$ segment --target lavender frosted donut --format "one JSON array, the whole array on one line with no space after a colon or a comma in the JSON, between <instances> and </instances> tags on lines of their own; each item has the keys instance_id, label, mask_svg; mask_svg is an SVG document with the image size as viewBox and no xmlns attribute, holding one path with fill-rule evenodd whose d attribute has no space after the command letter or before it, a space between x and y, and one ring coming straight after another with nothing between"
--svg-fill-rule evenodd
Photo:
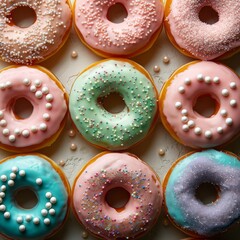
<instances>
[{"instance_id":1,"label":"lavender frosted donut","mask_svg":"<svg viewBox=\"0 0 240 240\"><path fill-rule=\"evenodd\" d=\"M165 7L165 25L166 31L172 43L184 54L191 57L203 60L210 60L229 56L240 49L240 1L218 0L167 0ZM212 24L201 20L200 13L207 7L217 14L216 22ZM209 15L213 15L210 12Z\"/></svg>"},{"instance_id":2,"label":"lavender frosted donut","mask_svg":"<svg viewBox=\"0 0 240 240\"><path fill-rule=\"evenodd\" d=\"M234 223L240 219L240 162L238 158L231 153L221 152L214 150L209 150L201 152L191 153L181 158L172 166L164 180L164 197L166 208L168 212L168 216L173 223L175 225L188 234L197 237L211 237L226 230ZM212 203L208 204L204 204L195 196L197 188L204 183L212 183L218 190L218 199Z\"/></svg>"}]
</instances>

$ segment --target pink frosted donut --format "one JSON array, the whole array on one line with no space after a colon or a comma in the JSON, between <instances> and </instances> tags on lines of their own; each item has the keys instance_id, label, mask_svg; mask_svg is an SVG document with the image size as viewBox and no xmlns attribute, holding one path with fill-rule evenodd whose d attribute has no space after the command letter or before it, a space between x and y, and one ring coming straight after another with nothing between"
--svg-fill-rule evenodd
<instances>
[{"instance_id":1,"label":"pink frosted donut","mask_svg":"<svg viewBox=\"0 0 240 240\"><path fill-rule=\"evenodd\" d=\"M240 1L222 0L167 0L165 7L165 25L167 33L172 43L184 54L191 57L203 60L209 60L226 57L236 52L240 49ZM204 19L201 20L201 11L206 13L212 16L215 10L216 16L216 22L212 24L204 21ZM207 6L210 10L205 10Z\"/></svg>"},{"instance_id":2,"label":"pink frosted donut","mask_svg":"<svg viewBox=\"0 0 240 240\"><path fill-rule=\"evenodd\" d=\"M162 197L162 190L158 177L148 165L132 154L124 153L110 153L104 152L91 159L80 172L76 178L73 187L73 206L74 212L77 218L84 227L93 234L102 239L134 239L142 235L151 228L156 221L161 211ZM129 201L121 208L116 209L110 206L106 200L106 196L109 190L120 187L125 189L130 195Z\"/></svg>"},{"instance_id":3,"label":"pink frosted donut","mask_svg":"<svg viewBox=\"0 0 240 240\"><path fill-rule=\"evenodd\" d=\"M152 46L159 34L162 28L163 18L163 7L162 0L108 0L104 1L94 0L90 1L86 0L75 0L74 7L74 17L75 27L78 34L83 43L89 47L93 51L101 56L108 57L118 56L125 57L131 57L139 54L147 50ZM126 10L128 15L122 23L113 23L108 18L108 14L109 8L116 4L122 4Z\"/></svg>"},{"instance_id":4,"label":"pink frosted donut","mask_svg":"<svg viewBox=\"0 0 240 240\"><path fill-rule=\"evenodd\" d=\"M240 79L232 70L221 64L212 62L196 61L187 64L178 69L165 84L161 90L159 106L162 121L165 127L176 140L185 145L196 148L207 148L214 147L225 144L234 138L239 135L240 125ZM209 117L204 117L193 109L199 97L208 96L216 103L214 114Z\"/></svg>"},{"instance_id":5,"label":"pink frosted donut","mask_svg":"<svg viewBox=\"0 0 240 240\"><path fill-rule=\"evenodd\" d=\"M5 61L17 64L27 64L27 65L39 63L54 54L65 42L69 34L71 27L71 11L68 0L24 0L0 0L0 58ZM16 8L25 7L31 8L35 12L36 18L35 22L31 26L24 28L17 26L11 18L12 13Z\"/></svg>"},{"instance_id":6,"label":"pink frosted donut","mask_svg":"<svg viewBox=\"0 0 240 240\"><path fill-rule=\"evenodd\" d=\"M53 75L47 70L39 66L35 67L22 67L13 66L1 70L0 75L0 147L10 151L31 151L50 145L57 137L63 128L67 114L67 103L68 97L66 92L63 87ZM33 109L31 115L27 118L22 118L16 115L14 111L14 107L17 101L22 98L26 99L32 105Z\"/></svg>"}]
</instances>

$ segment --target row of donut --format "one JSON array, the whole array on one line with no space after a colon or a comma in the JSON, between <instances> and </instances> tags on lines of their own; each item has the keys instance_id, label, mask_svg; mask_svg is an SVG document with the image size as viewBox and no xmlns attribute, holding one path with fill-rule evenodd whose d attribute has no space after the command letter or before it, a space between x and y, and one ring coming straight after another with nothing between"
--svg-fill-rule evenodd
<instances>
[{"instance_id":1,"label":"row of donut","mask_svg":"<svg viewBox=\"0 0 240 240\"><path fill-rule=\"evenodd\" d=\"M239 36L240 32L240 20L239 13L240 5L239 1L233 1L224 0L218 1L180 0L166 0L165 7L165 22L164 19L164 8L162 0L146 0L142 1L138 0L107 0L103 1L95 0L75 0L73 8L73 18L76 31L84 44L97 54L106 57L122 57L126 58L135 56L148 50L153 45L162 29L163 21L165 24L165 28L171 42L184 54L191 57L203 60L210 60L217 59L229 56L238 51L240 47L240 40ZM66 41L69 35L72 22L70 2L67 0L46 0L33 1L35 0L24 1L26 0L15 1L3 0L1 5L0 14L0 58L5 61L17 64L32 65L40 62L53 55ZM28 7L35 11L36 17L36 21L31 26L24 28L19 27L15 24L12 16L15 9L21 7ZM122 23L115 23L110 21L108 16L109 9L116 4L120 4L127 10L127 16ZM206 7L212 9L217 15L217 20L215 24L210 24L201 18L201 12L207 11Z\"/></svg>"},{"instance_id":2,"label":"row of donut","mask_svg":"<svg viewBox=\"0 0 240 240\"><path fill-rule=\"evenodd\" d=\"M163 200L169 218L172 223L186 233L194 237L212 237L225 231L240 219L240 160L232 153L213 150L204 150L206 151L189 153L176 161L170 169L165 178L162 186L156 173L144 162L137 157L129 153L121 153L103 152L91 159L82 169L76 177L71 191L69 184L61 169L54 162L43 155L37 154L12 156L0 161L0 234L11 239L45 239L55 234L66 221L70 206L72 206L75 216L84 227L95 236L105 239L134 239L142 236L150 230L156 222L160 214ZM204 205L196 196L196 191L199 186L207 181L211 182L218 191L218 198L213 204ZM31 189L37 197L38 201L37 205L31 209L22 209L15 200L16 193L24 189ZM125 205L119 208L115 208L108 203L106 195L112 190L117 188L125 189L128 193L129 199Z\"/></svg>"},{"instance_id":3,"label":"row of donut","mask_svg":"<svg viewBox=\"0 0 240 240\"><path fill-rule=\"evenodd\" d=\"M239 76L227 67L219 63L203 61L197 61L189 63L176 70L162 88L159 99L153 80L147 71L135 62L124 59L107 59L93 64L79 74L71 89L69 104L70 114L74 124L83 137L90 143L103 149L114 150L125 150L140 142L151 132L158 118L158 104L162 122L171 135L182 144L195 148L207 148L222 146L239 135L240 125L240 107L240 96L239 92L240 86ZM51 145L58 136L63 128L67 116L68 104L68 95L61 84L51 72L39 66L11 66L0 71L0 147L6 150L18 152L30 152ZM113 92L118 93L122 96L126 106L120 113L114 114L107 111L103 106L102 100ZM194 108L197 99L206 95L210 96L216 103L215 112L210 118L204 117L197 113ZM14 112L14 106L21 97L33 104L33 113L27 118L23 119Z\"/></svg>"}]
</instances>

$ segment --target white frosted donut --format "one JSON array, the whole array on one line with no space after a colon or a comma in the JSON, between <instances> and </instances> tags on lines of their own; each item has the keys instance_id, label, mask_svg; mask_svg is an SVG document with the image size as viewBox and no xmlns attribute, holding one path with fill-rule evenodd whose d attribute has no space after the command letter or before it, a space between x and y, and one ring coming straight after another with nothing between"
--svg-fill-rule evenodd
<instances>
[{"instance_id":1,"label":"white frosted donut","mask_svg":"<svg viewBox=\"0 0 240 240\"><path fill-rule=\"evenodd\" d=\"M31 0L0 0L0 58L5 61L17 64L34 64L42 61L56 52L63 44L66 40L71 27L71 11L69 5L68 0L37 0L39 1ZM26 28L21 28L15 25L9 17L14 9L19 7L29 7L35 11L36 17L35 23Z\"/></svg>"}]
</instances>

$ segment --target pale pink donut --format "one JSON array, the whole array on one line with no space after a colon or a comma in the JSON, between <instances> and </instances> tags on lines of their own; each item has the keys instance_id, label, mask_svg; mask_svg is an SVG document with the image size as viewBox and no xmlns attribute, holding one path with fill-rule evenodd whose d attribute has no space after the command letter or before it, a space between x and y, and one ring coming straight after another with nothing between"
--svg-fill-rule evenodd
<instances>
[{"instance_id":1,"label":"pale pink donut","mask_svg":"<svg viewBox=\"0 0 240 240\"><path fill-rule=\"evenodd\" d=\"M156 38L162 27L163 19L163 5L161 0L102 0L104 1L94 0L90 1L86 0L75 0L74 9L74 18L76 29L84 43L88 45L94 52L104 56L130 56L135 55L147 50ZM117 3L121 3L125 8L128 14L122 23L114 23L108 20L107 15L110 7Z\"/></svg>"},{"instance_id":2,"label":"pale pink donut","mask_svg":"<svg viewBox=\"0 0 240 240\"><path fill-rule=\"evenodd\" d=\"M196 148L207 148L214 147L225 144L235 137L239 135L240 127L240 96L239 92L240 88L240 79L232 70L221 64L212 62L196 61L187 64L177 70L164 85L160 95L160 102L159 107L163 124L175 139L185 145ZM209 118L202 116L194 110L195 103L199 97L204 95L208 95L217 102L216 112Z\"/></svg>"},{"instance_id":3,"label":"pale pink donut","mask_svg":"<svg viewBox=\"0 0 240 240\"><path fill-rule=\"evenodd\" d=\"M226 54L236 52L240 47L240 0L166 0L166 28L171 41L175 42L176 46L184 53L198 59L205 60L210 60L226 56ZM219 20L213 24L208 24L200 20L199 15L200 10L205 6L209 6L218 13Z\"/></svg>"},{"instance_id":4,"label":"pale pink donut","mask_svg":"<svg viewBox=\"0 0 240 240\"><path fill-rule=\"evenodd\" d=\"M56 139L63 127L65 121L67 110L67 94L61 85L52 74L45 69L40 67L29 67L21 66L23 67L12 66L11 68L3 69L0 73L0 147L12 151L29 151L41 148L49 145ZM22 119L15 115L13 109L15 103L18 98L24 98L30 102L33 107L33 112L28 118Z\"/></svg>"},{"instance_id":5,"label":"pale pink donut","mask_svg":"<svg viewBox=\"0 0 240 240\"><path fill-rule=\"evenodd\" d=\"M71 28L71 11L68 0L15 0L0 0L0 58L5 61L17 64L27 64L27 65L39 63L52 55L63 45L67 38ZM19 27L14 24L9 17L14 9L25 6L34 10L36 15L36 21L31 26L24 28Z\"/></svg>"},{"instance_id":6,"label":"pale pink donut","mask_svg":"<svg viewBox=\"0 0 240 240\"><path fill-rule=\"evenodd\" d=\"M76 177L73 188L73 209L78 220L92 233L102 239L132 239L141 236L153 226L160 214L162 201L162 192L161 185L157 176L149 166L134 155L126 153L112 153L106 152L98 155L91 160L86 165ZM116 187L121 187L129 192L130 198L126 205L121 209L116 209L109 206L105 198L108 191Z\"/></svg>"}]
</instances>

